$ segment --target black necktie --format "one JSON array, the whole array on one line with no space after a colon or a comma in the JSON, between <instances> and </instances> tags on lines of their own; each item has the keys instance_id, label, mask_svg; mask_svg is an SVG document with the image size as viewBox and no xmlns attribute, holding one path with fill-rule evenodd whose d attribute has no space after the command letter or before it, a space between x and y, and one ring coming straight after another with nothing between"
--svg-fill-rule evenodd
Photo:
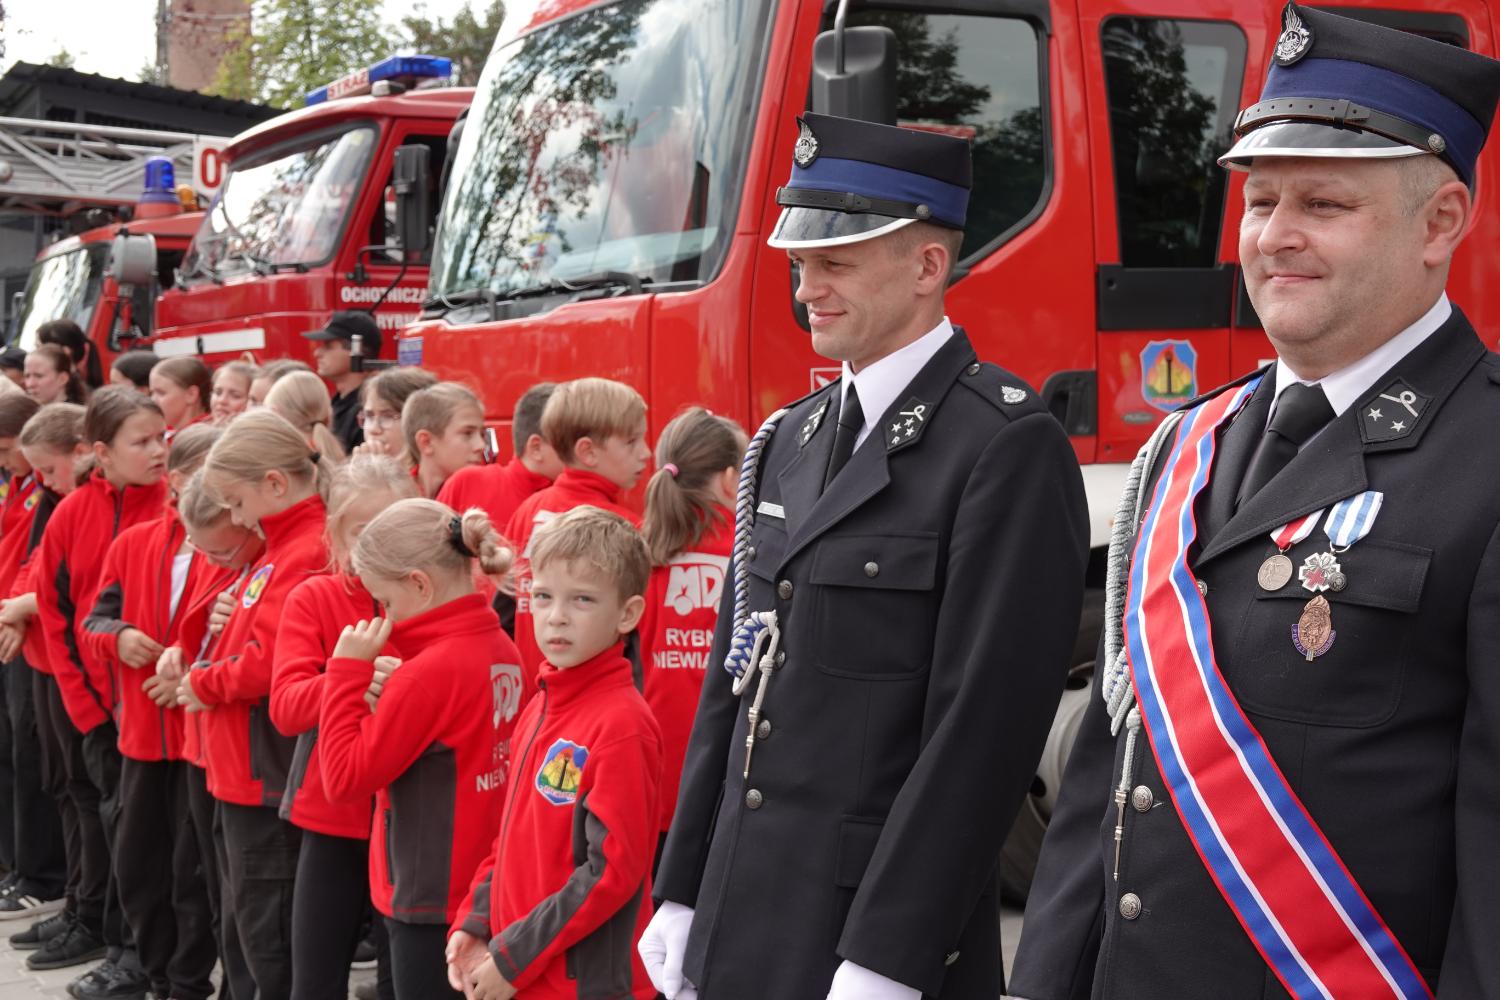
<instances>
[{"instance_id":1,"label":"black necktie","mask_svg":"<svg viewBox=\"0 0 1500 1000\"><path fill-rule=\"evenodd\" d=\"M848 385L839 415L831 454L825 478L824 487L825 491L853 453L859 433L865 423L861 404L854 383Z\"/></svg>"},{"instance_id":2,"label":"black necktie","mask_svg":"<svg viewBox=\"0 0 1500 1000\"><path fill-rule=\"evenodd\" d=\"M1297 454L1301 446L1333 419L1335 414L1321 386L1295 383L1285 389L1277 399L1275 411L1253 458L1238 495L1237 505L1241 505L1273 479Z\"/></svg>"}]
</instances>

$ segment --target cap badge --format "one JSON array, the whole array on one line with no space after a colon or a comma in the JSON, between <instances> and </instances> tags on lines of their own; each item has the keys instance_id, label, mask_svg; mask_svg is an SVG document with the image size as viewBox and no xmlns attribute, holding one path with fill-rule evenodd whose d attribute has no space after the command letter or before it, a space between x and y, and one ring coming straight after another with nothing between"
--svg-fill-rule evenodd
<instances>
[{"instance_id":1,"label":"cap badge","mask_svg":"<svg viewBox=\"0 0 1500 1000\"><path fill-rule=\"evenodd\" d=\"M800 131L794 149L794 161L800 167L806 168L814 161L818 154L818 141L805 121L799 121Z\"/></svg>"},{"instance_id":2,"label":"cap badge","mask_svg":"<svg viewBox=\"0 0 1500 1000\"><path fill-rule=\"evenodd\" d=\"M1428 137L1428 146L1431 151L1436 154L1442 154L1446 149L1446 141L1440 134L1434 133Z\"/></svg>"},{"instance_id":3,"label":"cap badge","mask_svg":"<svg viewBox=\"0 0 1500 1000\"><path fill-rule=\"evenodd\" d=\"M1282 66L1290 66L1304 57L1311 47L1313 36L1292 5L1288 4L1284 18L1283 29L1276 46L1275 55L1277 63Z\"/></svg>"},{"instance_id":4,"label":"cap badge","mask_svg":"<svg viewBox=\"0 0 1500 1000\"><path fill-rule=\"evenodd\" d=\"M1024 390L1016 387L1006 385L1002 387L1002 399L1005 404L1010 405L1016 405L1026 401L1028 393Z\"/></svg>"}]
</instances>

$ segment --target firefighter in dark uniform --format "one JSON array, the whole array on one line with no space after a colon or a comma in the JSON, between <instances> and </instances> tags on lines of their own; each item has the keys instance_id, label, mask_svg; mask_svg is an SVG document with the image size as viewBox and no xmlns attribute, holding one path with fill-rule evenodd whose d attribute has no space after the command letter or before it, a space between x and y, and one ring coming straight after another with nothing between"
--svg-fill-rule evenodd
<instances>
[{"instance_id":1,"label":"firefighter in dark uniform","mask_svg":"<svg viewBox=\"0 0 1500 1000\"><path fill-rule=\"evenodd\" d=\"M967 141L928 132L812 114L803 118L790 183L776 194L783 211L770 244L787 250L799 271L798 300L808 305L814 350L843 364L843 378L782 410L752 440L740 486L735 557L686 762L682 790L654 887L661 908L640 947L657 986L673 1000L915 1000L919 997L994 998L1003 988L995 870L1001 843L1027 791L1063 686L1078 625L1088 539L1082 478L1064 431L1021 378L977 359L968 337L944 316L943 296L962 237L972 169Z\"/></svg>"},{"instance_id":2,"label":"firefighter in dark uniform","mask_svg":"<svg viewBox=\"0 0 1500 1000\"><path fill-rule=\"evenodd\" d=\"M1472 221L1476 167L1500 94L1500 63L1437 41L1289 4L1261 101L1241 113L1225 166L1248 171L1239 250L1248 291L1278 355L1274 364L1184 407L1143 451L1117 518L1097 693L1073 749L1030 898L1010 992L1028 1000L1087 998L1500 997L1500 502L1500 363L1444 291L1451 256Z\"/></svg>"}]
</instances>

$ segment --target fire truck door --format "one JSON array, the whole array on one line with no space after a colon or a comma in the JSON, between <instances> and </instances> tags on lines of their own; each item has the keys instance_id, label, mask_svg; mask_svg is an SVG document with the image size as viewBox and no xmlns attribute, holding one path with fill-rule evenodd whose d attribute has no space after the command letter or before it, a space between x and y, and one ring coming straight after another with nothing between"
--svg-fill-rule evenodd
<instances>
[{"instance_id":1,"label":"fire truck door","mask_svg":"<svg viewBox=\"0 0 1500 1000\"><path fill-rule=\"evenodd\" d=\"M1193 396L1238 374L1231 360L1230 339L1238 276L1235 230L1240 213L1238 186L1215 160L1232 141L1232 125L1247 89L1247 61L1258 63L1267 37L1264 4L1255 0L1154 0L1144 3L1119 0L1080 0L1080 31L1085 57L1094 182L1100 461L1128 461L1161 417Z\"/></svg>"}]
</instances>

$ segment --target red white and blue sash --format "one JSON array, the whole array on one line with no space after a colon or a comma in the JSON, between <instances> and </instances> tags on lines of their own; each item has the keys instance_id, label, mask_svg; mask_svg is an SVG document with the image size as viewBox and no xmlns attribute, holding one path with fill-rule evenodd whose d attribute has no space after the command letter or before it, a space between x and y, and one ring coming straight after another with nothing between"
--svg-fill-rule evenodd
<instances>
[{"instance_id":1,"label":"red white and blue sash","mask_svg":"<svg viewBox=\"0 0 1500 1000\"><path fill-rule=\"evenodd\" d=\"M1249 399L1258 383L1254 381L1204 403L1183 418L1136 543L1129 578L1124 629L1130 671L1151 746L1174 802L1199 855L1227 903L1284 987L1297 998L1431 998L1431 991L1281 773L1256 729L1244 714L1215 662L1208 615L1187 559L1198 531L1193 504L1209 480L1218 429Z\"/></svg>"}]
</instances>

